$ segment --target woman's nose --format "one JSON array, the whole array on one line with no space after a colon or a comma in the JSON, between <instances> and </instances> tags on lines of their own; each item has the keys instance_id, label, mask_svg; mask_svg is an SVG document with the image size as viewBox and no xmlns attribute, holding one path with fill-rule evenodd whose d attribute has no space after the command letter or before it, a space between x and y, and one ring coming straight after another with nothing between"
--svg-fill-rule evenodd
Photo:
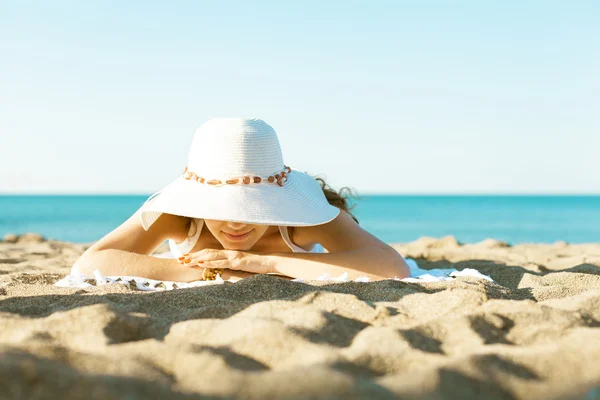
<instances>
[{"instance_id":1,"label":"woman's nose","mask_svg":"<svg viewBox=\"0 0 600 400\"><path fill-rule=\"evenodd\" d=\"M247 224L243 223L236 222L230 221L227 222L228 227L229 227L234 230L240 230L246 226L246 225Z\"/></svg>"}]
</instances>

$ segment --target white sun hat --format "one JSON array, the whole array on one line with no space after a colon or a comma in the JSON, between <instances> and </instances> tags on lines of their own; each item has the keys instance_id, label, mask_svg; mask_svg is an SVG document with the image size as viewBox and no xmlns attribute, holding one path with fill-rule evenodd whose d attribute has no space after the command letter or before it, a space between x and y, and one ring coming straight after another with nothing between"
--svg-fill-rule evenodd
<instances>
[{"instance_id":1,"label":"white sun hat","mask_svg":"<svg viewBox=\"0 0 600 400\"><path fill-rule=\"evenodd\" d=\"M200 126L195 132L189 152L187 166L182 175L147 199L141 210L141 224L146 231L164 213L196 218L201 218L257 224L289 226L307 226L323 224L333 220L339 213L341 209L329 204L318 181L309 175L285 164L277 135L274 129L262 119L224 118L212 118Z\"/></svg>"}]
</instances>

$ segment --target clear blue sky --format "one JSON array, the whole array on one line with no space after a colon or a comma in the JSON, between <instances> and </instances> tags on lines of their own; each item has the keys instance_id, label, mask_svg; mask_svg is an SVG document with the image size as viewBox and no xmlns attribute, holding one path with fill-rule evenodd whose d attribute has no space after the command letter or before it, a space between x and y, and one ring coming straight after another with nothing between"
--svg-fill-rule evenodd
<instances>
[{"instance_id":1,"label":"clear blue sky","mask_svg":"<svg viewBox=\"0 0 600 400\"><path fill-rule=\"evenodd\" d=\"M261 117L278 131L284 159L288 165L325 178L336 190L345 185L364 193L600 193L600 2L594 1L238 1L0 1L0 193L152 193L182 173L194 130L212 116Z\"/></svg>"}]
</instances>

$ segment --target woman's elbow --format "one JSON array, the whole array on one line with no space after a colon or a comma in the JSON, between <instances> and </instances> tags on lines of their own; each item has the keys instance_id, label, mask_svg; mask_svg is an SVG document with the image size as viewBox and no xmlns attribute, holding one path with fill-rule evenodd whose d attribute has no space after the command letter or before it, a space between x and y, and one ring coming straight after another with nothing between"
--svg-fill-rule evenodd
<instances>
[{"instance_id":1,"label":"woman's elbow","mask_svg":"<svg viewBox=\"0 0 600 400\"><path fill-rule=\"evenodd\" d=\"M405 259L394 249L391 257L392 261L391 262L391 267L390 278L404 279L405 278L410 277L411 273L410 272L410 268L407 263Z\"/></svg>"},{"instance_id":2,"label":"woman's elbow","mask_svg":"<svg viewBox=\"0 0 600 400\"><path fill-rule=\"evenodd\" d=\"M95 259L95 255L100 252L98 251L88 252L86 251L75 261L71 268L70 275L85 275L91 277L93 276L93 271L100 268L97 267L98 264Z\"/></svg>"},{"instance_id":3,"label":"woman's elbow","mask_svg":"<svg viewBox=\"0 0 600 400\"><path fill-rule=\"evenodd\" d=\"M399 279L403 279L411 276L410 268L409 267L405 260L402 258L400 265L397 266L398 274L395 276Z\"/></svg>"}]
</instances>

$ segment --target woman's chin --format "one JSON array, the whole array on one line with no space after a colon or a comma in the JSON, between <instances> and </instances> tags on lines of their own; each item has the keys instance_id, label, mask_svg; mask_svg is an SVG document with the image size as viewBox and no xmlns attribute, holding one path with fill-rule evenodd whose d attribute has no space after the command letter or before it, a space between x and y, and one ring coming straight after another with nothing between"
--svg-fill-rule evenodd
<instances>
[{"instance_id":1,"label":"woman's chin","mask_svg":"<svg viewBox=\"0 0 600 400\"><path fill-rule=\"evenodd\" d=\"M247 251L251 249L252 245L252 243L247 242L241 243L237 243L225 242L227 243L223 243L223 245L224 249L229 250Z\"/></svg>"}]
</instances>

